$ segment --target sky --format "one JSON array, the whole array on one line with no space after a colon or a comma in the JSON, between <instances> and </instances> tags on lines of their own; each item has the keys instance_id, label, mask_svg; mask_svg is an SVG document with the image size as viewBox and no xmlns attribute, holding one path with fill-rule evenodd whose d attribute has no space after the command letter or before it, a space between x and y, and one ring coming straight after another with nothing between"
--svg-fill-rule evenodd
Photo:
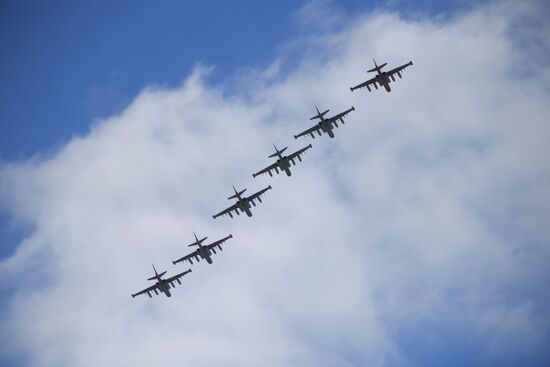
<instances>
[{"instance_id":1,"label":"sky","mask_svg":"<svg viewBox=\"0 0 550 367\"><path fill-rule=\"evenodd\" d=\"M548 162L550 71L549 8L544 1L440 2L246 2L205 2L191 7L168 1L154 8L145 2L91 3L1 2L0 7L0 79L4 87L0 91L0 366L70 366L180 364L199 366L324 366L547 365L550 358L550 297L547 293L550 253L550 168ZM233 185L251 192L271 184L273 188L251 218L211 218L227 205ZM213 240L234 234L213 264L171 265L171 261L184 255L195 233ZM292 136L308 127L316 105L333 113L356 107L331 140L327 136L294 140ZM365 80L373 58L391 68L413 60L391 91L349 91L349 87ZM289 178L284 175L252 178L251 174L271 163L272 143L291 151L313 143ZM193 268L171 297L129 297L147 286L152 264L169 274Z\"/></svg>"}]
</instances>

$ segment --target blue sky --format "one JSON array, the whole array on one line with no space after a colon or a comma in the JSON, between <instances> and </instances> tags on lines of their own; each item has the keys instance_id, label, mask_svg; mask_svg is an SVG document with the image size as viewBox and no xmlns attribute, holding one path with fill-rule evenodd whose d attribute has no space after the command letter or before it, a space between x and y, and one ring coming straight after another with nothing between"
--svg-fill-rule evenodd
<instances>
[{"instance_id":1,"label":"blue sky","mask_svg":"<svg viewBox=\"0 0 550 367\"><path fill-rule=\"evenodd\" d=\"M76 147L79 143L71 140L75 135L82 136L83 143L94 139L88 136L91 126L97 126L98 120L108 118L100 123L108 130L108 126L118 126L116 118L111 116L119 114L147 87L152 85L172 93L185 95L186 90L195 88L200 90L206 89L205 99L212 103L212 109L235 112L228 100L219 101L207 88L223 86L225 82L248 68L266 69L283 50L280 47L305 35L314 34L319 31L309 23L304 24L297 14L304 4L293 1L204 1L204 2L163 2L154 6L148 1L117 2L0 2L0 51L4 57L0 58L0 81L3 87L0 89L0 163L3 165L13 165L18 173L28 168L22 162L39 154L36 162L29 164L32 174L40 178L41 172L58 172L57 169L63 167L69 171L68 167L75 167L63 159L74 156L77 158L82 151L76 149L73 155L62 153L74 146L68 143L73 142ZM490 192L493 184L480 188L466 189L460 195L464 195L464 204L484 195L490 196L487 200L483 196L480 200L482 206L480 211L468 207L465 212L479 219L479 212L489 217L487 221L478 226L476 221L472 227L463 227L487 241L488 250L481 250L479 263L475 262L474 273L487 264L482 262L493 255L489 249L498 248L498 256L495 256L495 271L498 279L497 285L488 285L490 291L494 291L486 300L482 292L476 289L471 295L469 287L473 288L478 282L469 283L462 279L458 281L448 274L453 271L455 263L450 260L448 269L439 268L439 259L436 261L428 255L416 263L413 255L410 263L427 267L412 270L407 267L408 262L400 259L397 264L387 264L381 260L382 269L395 269L398 271L387 276L380 271L373 277L391 289L386 290L399 295L395 298L402 301L402 289L411 290L399 283L410 274L412 280L416 275L436 289L440 286L437 283L442 278L444 296L435 303L442 302L428 309L428 315L415 317L408 314L413 313L418 300L418 305L425 301L422 297L430 298L430 295L422 294L403 305L403 309L411 305L411 310L400 316L399 322L390 322L389 337L393 342L393 346L399 349L399 356L395 361L390 357L384 365L436 366L436 365L462 366L462 365L544 365L549 355L537 343L550 340L542 325L548 325L546 306L549 305L548 297L538 294L543 287L543 281L549 272L540 269L540 259L546 259L547 252L538 249L545 246L546 232L540 229L543 227L536 219L533 213L544 213L548 208L545 201L535 199L546 198L544 188L534 192L541 194L513 203L518 205L502 205L487 209L487 204L500 203L495 198L483 190ZM47 183L41 186L48 176L34 183L33 178L20 178L16 174L13 182L21 183L22 189L10 187L17 194L17 205L10 201L0 206L0 260L12 257L16 248L27 248L19 243L24 237L37 241L38 247L45 246L45 253L53 253L62 248L73 257L72 246L57 247L47 241L71 242L48 226L52 223L48 222L44 225L41 211L40 215L28 214L28 207L35 209L34 202L40 202L35 208L41 208L41 197L27 189L37 186L56 198L64 191L49 190ZM365 1L313 2L313 7L330 10L344 16L336 23L334 32L342 31L348 37L346 17L351 20L374 9L385 9L401 16L398 22L395 19L374 20L379 22L394 22L401 27L406 27L406 20L413 22L420 18L427 23L433 20L434 25L464 14L473 8L471 1L416 1L365 2ZM323 88L321 87L314 91L316 85L307 85L307 88L295 84L285 69L279 77L283 85L289 79L288 85L272 88L262 88L259 98L285 107L285 89L303 91L322 94ZM313 159L321 166L343 175L335 178L336 181L340 180L342 194L357 199L357 196L370 197L373 194L350 190L351 194L346 190L357 184L350 176L338 171L346 168L332 167L322 159L322 154L313 153ZM0 289L3 301L0 302L0 308L9 316L8 308L20 300L11 297L16 293L24 295L36 289L29 288L28 279L15 286L4 286ZM364 356L352 341L348 344L338 344L332 348L354 367L373 360L364 360ZM523 164L513 172L496 170L503 175L503 195L509 195L508 178L534 177L536 173L542 170L540 166ZM516 324L524 321L531 326L539 321L540 327L526 330L527 339L530 337L535 341L532 346L522 346L518 350L504 349L513 344ZM126 264L125 273L129 274L132 282L130 286L122 281L125 287L134 287L135 282L142 274L136 272L135 264L155 252L143 245L135 251L138 254ZM314 332L307 327L315 324L315 320L310 324L290 324L299 332L312 337L307 348L323 347L323 337L320 336L325 329L313 327ZM197 63L215 68L197 86L179 87L192 73ZM34 357L21 353L4 354L0 348L0 364L31 365ZM381 235L382 243L385 237L397 241L409 242L408 234L394 233L394 227L386 228L387 232ZM449 307L459 313L465 305L464 317L453 315L449 319L440 319L435 313ZM508 225L512 240L503 232L486 234L484 225L491 230L491 220L496 222L495 227ZM263 114L261 107L238 104L237 114L240 109L252 111L250 114L251 119ZM468 169L476 165L468 161L468 153L460 157L469 163L452 167L476 175L478 171ZM393 259L392 253L374 248L364 254L369 256L378 254L383 260ZM525 218L531 219L527 224L514 222L510 208L517 208ZM405 44L402 50L391 51L399 56L389 60L390 63L409 60ZM400 83L390 96L383 95L382 98L389 97L412 104L406 96L400 95ZM404 75L402 90L406 90L406 83L415 83L414 72L423 68L415 64L412 75ZM246 125L259 135L250 136L263 136L279 132L270 129L267 133L264 127L257 129L257 125ZM453 131L455 133L464 128L474 135L479 134L481 136L486 132L476 130L476 127L457 125L461 128ZM518 268L525 268L525 264L537 264L507 283ZM313 181L303 181L311 187L311 182L319 182L319 177L327 178L324 174L308 171ZM385 321L393 317L378 307L373 313ZM300 318L306 315L296 311L300 305L285 308L283 313L293 315L295 312ZM426 204L426 210L441 210L452 218L454 212L448 208L432 207ZM347 107L349 95L328 97L333 103L343 100ZM524 237L530 247L517 249L515 241ZM345 147L340 146L330 153L340 158L345 155ZM290 68L290 74L298 74L305 72L299 67L300 60ZM441 239L429 231L420 234L419 239ZM444 235L446 217L443 214L442 223L433 226L437 235L439 227ZM498 141L510 131L495 130L495 135L490 136ZM461 256L463 251L470 256L478 252L470 249L453 249ZM481 327L475 318L480 308L487 320L482 320ZM417 198L416 194L424 195L424 186L417 193L413 182L412 196L405 199ZM52 204L52 219L63 210ZM443 140L445 148L453 152L452 140ZM71 229L69 219L54 223ZM495 329L503 334L488 338L487 333ZM480 307L479 304L492 301L496 303L495 307ZM189 301L201 308L200 295ZM387 133L381 125L373 126L373 133L382 131ZM254 232L254 226L235 229L241 233L247 230ZM391 181L385 181L384 170L380 174L381 181L392 187ZM385 342L377 340L367 345L386 346ZM507 257L511 254L518 257L520 266ZM463 174L457 171L449 175L460 180ZM362 69L353 70L353 75L365 76ZM441 244L437 243L434 252L446 259L447 254L440 254L437 250ZM536 260L530 258L540 250L543 255ZM141 202L144 195L138 190L136 202ZM472 64L484 71L483 57L479 64ZM145 194L158 191L159 183L152 185L156 190L145 191ZM121 147L127 144L124 138L117 137ZM236 158L238 153L227 153L227 159ZM500 321L501 314L504 322L501 330L496 326ZM302 235L294 227L288 231L296 235ZM401 273L400 264L410 272L403 275ZM394 111L388 111L388 121L392 121ZM334 79L319 82L331 86ZM219 197L213 198L212 204L219 205ZM368 95L382 105L377 95ZM430 144L420 145L420 156L425 153L422 148ZM367 208L361 213L368 213L371 202L364 206ZM413 236L410 241L412 247L418 238ZM98 134L108 136L100 126ZM432 127L422 130L430 136ZM71 296L67 296L68 305L73 305ZM111 308L126 307L122 302ZM230 231L234 228L215 223ZM435 176L445 182L446 175ZM386 199L385 192L381 189L380 197ZM329 74L330 68L318 67ZM413 128L409 131L412 136L418 132ZM462 94L453 103L460 104ZM501 240L505 244L499 247L495 243ZM491 117L499 116L493 108ZM293 177L300 187L300 177ZM357 51L360 45L356 44L351 49ZM71 184L65 187L66 192L72 189ZM389 335L376 335L382 340ZM13 216L18 215L24 218L14 220ZM83 264L83 273L86 273L87 264ZM129 120L129 117L120 117L121 121ZM125 201L115 194L115 200ZM207 299L212 305L217 299ZM202 107L205 114L210 106ZM447 204L440 196L437 201ZM25 206L27 194L30 205ZM74 261L61 262L66 266ZM156 96L152 93L150 97L154 102ZM492 99L484 102L492 106ZM342 202L328 202L345 206ZM414 126L414 115L409 122ZM147 153L153 155L155 152L146 149ZM281 253L268 254L284 257ZM75 234L68 229L67 236ZM28 260L23 259L22 264L29 264ZM399 171L401 175L409 166ZM269 103L261 106L269 109ZM207 181L212 182L212 190L214 190L214 180ZM388 195L401 199L400 195ZM446 118L444 113L436 116ZM354 125L347 123L345 129ZM67 202L72 200L69 192ZM371 141L373 148L378 143ZM86 234L81 234L84 243ZM114 282L113 288L121 285ZM434 321L429 313L434 312ZM380 147L386 153L386 146ZM234 178L228 172L226 177ZM433 219L440 219L435 213ZM392 244L386 244L393 251ZM312 266L319 265L312 260ZM127 183L131 192L131 182ZM405 187L397 191L407 191ZM146 144L148 139L139 142ZM463 234L454 233L460 238ZM539 110L532 108L534 114ZM154 301L164 301L164 299L155 299ZM261 157L263 153L255 151ZM52 296L46 290L45 295ZM371 326L379 325L375 321ZM480 162L484 157L477 157ZM388 302L388 307L395 306ZM41 339L36 339L37 346ZM323 19L318 20L322 26ZM250 150L257 149L251 145ZM262 222L258 226L263 229ZM107 270L109 263L104 265ZM416 55L419 58L426 55ZM499 161L494 164L499 167ZM56 270L52 276L55 279ZM394 285L390 280L396 280ZM518 289L524 289L524 294ZM464 70L470 72L466 66ZM537 134L527 136L531 138ZM353 140L353 136L346 137ZM485 182L483 176L480 181ZM47 236L41 237L44 232ZM52 199L53 204L58 203ZM410 100L418 101L411 97Z\"/></svg>"},{"instance_id":2,"label":"blue sky","mask_svg":"<svg viewBox=\"0 0 550 367\"><path fill-rule=\"evenodd\" d=\"M165 1L152 7L148 1L92 2L7 1L0 4L0 39L2 55L0 62L0 77L3 87L0 92L0 158L7 160L26 158L38 152L50 151L73 135L86 132L94 119L108 116L122 109L147 85L175 86L180 83L196 62L216 66L211 78L213 83L222 80L241 68L266 64L273 58L279 45L300 32L296 12L301 6L300 2L292 1L203 1L196 3ZM396 1L387 6L385 1L338 1L334 6L347 15L379 7L399 10L406 14L421 12L449 15L466 8L464 1Z\"/></svg>"},{"instance_id":3,"label":"blue sky","mask_svg":"<svg viewBox=\"0 0 550 367\"><path fill-rule=\"evenodd\" d=\"M63 1L5 2L0 3L0 80L3 86L0 90L0 161L24 160L36 154L48 154L55 151L73 136L86 133L94 121L122 111L143 88L152 85L173 87L179 84L196 63L216 67L208 82L218 83L245 67L267 65L275 56L279 46L305 31L300 22L298 11L305 3L293 1L220 1L203 1L196 3L169 1L153 6L148 1L112 2ZM338 1L330 6L347 15L378 8L397 10L409 16L420 13L448 17L471 7L470 1L399 1L393 2ZM0 257L11 254L17 242L30 229L11 220L10 214L0 208ZM328 2L318 2L319 8Z\"/></svg>"}]
</instances>

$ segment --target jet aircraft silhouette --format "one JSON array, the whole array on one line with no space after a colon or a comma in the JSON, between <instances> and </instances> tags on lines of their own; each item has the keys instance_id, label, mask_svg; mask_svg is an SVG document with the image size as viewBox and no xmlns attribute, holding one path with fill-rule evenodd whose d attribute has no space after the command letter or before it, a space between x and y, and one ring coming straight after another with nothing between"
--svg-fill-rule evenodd
<instances>
[{"instance_id":1,"label":"jet aircraft silhouette","mask_svg":"<svg viewBox=\"0 0 550 367\"><path fill-rule=\"evenodd\" d=\"M344 118L349 112L356 110L353 106L349 109L343 112L329 118L325 118L324 115L331 111L327 109L327 110L321 113L316 105L317 114L309 119L311 120L320 119L319 123L308 129L294 136L295 140L299 137L304 136L309 134L313 138L315 138L314 132L317 132L320 137L323 131L328 134L330 138L334 138L333 128L335 127L338 128L338 120L344 125Z\"/></svg>"},{"instance_id":2,"label":"jet aircraft silhouette","mask_svg":"<svg viewBox=\"0 0 550 367\"><path fill-rule=\"evenodd\" d=\"M187 255L172 262L175 266L178 262L187 261L191 264L193 264L192 260L194 257L197 262L200 261L200 258L204 259L210 264L212 264L212 260L211 258L212 254L216 254L216 248L218 248L221 252L222 250L221 244L227 240L233 237L231 234L228 236L212 243L208 245L203 246L202 243L209 237L205 237L199 240L195 233L195 242L187 246L198 246L198 249Z\"/></svg>"},{"instance_id":3,"label":"jet aircraft silhouette","mask_svg":"<svg viewBox=\"0 0 550 367\"><path fill-rule=\"evenodd\" d=\"M174 281L181 285L180 278L186 274L191 272L193 270L189 269L172 277L166 279L162 279L162 276L167 272L165 271L159 274L158 274L153 264L153 268L155 273L154 277L148 278L148 280L156 280L157 282L152 286L132 295L133 298L138 295L146 293L152 299L151 292L153 292L157 295L159 294L158 290L159 291L164 293L167 297L171 297L170 288L174 288Z\"/></svg>"},{"instance_id":4,"label":"jet aircraft silhouette","mask_svg":"<svg viewBox=\"0 0 550 367\"><path fill-rule=\"evenodd\" d=\"M395 75L396 73L400 79L402 77L400 72L407 67L413 65L412 60L408 63L386 72L381 70L388 63L384 63L381 65L377 65L373 57L373 59L375 66L374 68L367 71L368 72L377 72L377 75L373 78L366 81L360 84L350 88L351 91L361 88L366 88L370 93L371 89L370 86L373 85L377 90L379 85L384 87L387 92L391 92L390 81L395 82Z\"/></svg>"},{"instance_id":5,"label":"jet aircraft silhouette","mask_svg":"<svg viewBox=\"0 0 550 367\"><path fill-rule=\"evenodd\" d=\"M234 212L238 215L240 215L240 212L244 212L248 217L252 217L251 208L251 204L256 207L255 198L261 203L262 202L261 197L264 193L272 188L270 185L263 189L248 197L244 197L240 196L246 191L246 188L241 191L237 192L234 186L233 187L235 194L229 197L228 200L237 199L236 203L222 211L212 216L214 219L222 215L226 214L233 218L232 212Z\"/></svg>"},{"instance_id":6,"label":"jet aircraft silhouette","mask_svg":"<svg viewBox=\"0 0 550 367\"><path fill-rule=\"evenodd\" d=\"M269 155L269 158L277 158L277 161L269 166L253 174L252 173L253 177L263 174L268 173L272 177L272 173L273 169L279 175L279 170L286 172L287 176L291 176L291 170L290 172L291 162L294 166L296 157L300 162L302 161L301 156L306 150L312 147L311 143L309 145L293 153L288 156L283 156L282 153L288 148L286 147L280 150L274 145L276 153Z\"/></svg>"}]
</instances>

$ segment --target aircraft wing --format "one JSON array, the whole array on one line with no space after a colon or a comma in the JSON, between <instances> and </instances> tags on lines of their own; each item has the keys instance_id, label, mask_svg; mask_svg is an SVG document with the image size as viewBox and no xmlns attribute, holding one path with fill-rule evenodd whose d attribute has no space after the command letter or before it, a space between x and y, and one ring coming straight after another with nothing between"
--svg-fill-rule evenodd
<instances>
[{"instance_id":1,"label":"aircraft wing","mask_svg":"<svg viewBox=\"0 0 550 367\"><path fill-rule=\"evenodd\" d=\"M278 164L276 163L274 163L269 166L253 174L253 177L257 177L256 176L266 173L270 173L269 174L271 177L272 175L271 171L278 167Z\"/></svg>"},{"instance_id":2,"label":"aircraft wing","mask_svg":"<svg viewBox=\"0 0 550 367\"><path fill-rule=\"evenodd\" d=\"M254 200L257 199L261 202L261 195L265 194L264 193L272 188L270 184L269 186L257 192L249 197L248 198L249 201L253 203L254 203Z\"/></svg>"},{"instance_id":3,"label":"aircraft wing","mask_svg":"<svg viewBox=\"0 0 550 367\"><path fill-rule=\"evenodd\" d=\"M220 216L228 214L232 219L233 216L231 212L234 211L237 213L238 213L238 207L237 203L236 203L231 206L220 212L214 215L213 216L214 219Z\"/></svg>"},{"instance_id":4,"label":"aircraft wing","mask_svg":"<svg viewBox=\"0 0 550 367\"><path fill-rule=\"evenodd\" d=\"M393 81L394 80L396 79L392 76L395 74L399 74L398 75L401 79L401 73L399 73L407 67L412 65L413 64L411 60L409 63L403 65L393 69L387 72L387 75L391 77Z\"/></svg>"},{"instance_id":5,"label":"aircraft wing","mask_svg":"<svg viewBox=\"0 0 550 367\"><path fill-rule=\"evenodd\" d=\"M230 235L226 237L212 243L206 246L204 246L210 250L212 250L215 254L216 252L216 248L217 248L221 251L222 249L221 244L232 237L231 233Z\"/></svg>"},{"instance_id":6,"label":"aircraft wing","mask_svg":"<svg viewBox=\"0 0 550 367\"><path fill-rule=\"evenodd\" d=\"M356 109L352 106L351 108L332 117L329 120L331 124L336 125L336 127L338 127L337 122L339 119L341 123L344 123L344 120L343 120L346 115L355 110Z\"/></svg>"},{"instance_id":7,"label":"aircraft wing","mask_svg":"<svg viewBox=\"0 0 550 367\"><path fill-rule=\"evenodd\" d=\"M154 285L149 287L143 290L132 295L133 299L136 296L147 293L149 296L150 297L151 297L150 292L154 292L157 288L157 284ZM154 293L157 294L157 292Z\"/></svg>"},{"instance_id":8,"label":"aircraft wing","mask_svg":"<svg viewBox=\"0 0 550 367\"><path fill-rule=\"evenodd\" d=\"M309 134L313 138L315 138L314 132L317 132L320 136L321 134L321 129L320 125L317 124L312 127L296 135L294 135L295 140L296 139L299 137L304 136Z\"/></svg>"},{"instance_id":9,"label":"aircraft wing","mask_svg":"<svg viewBox=\"0 0 550 367\"><path fill-rule=\"evenodd\" d=\"M190 269L188 269L188 270L166 279L165 281L169 283L172 287L174 286L173 282L176 281L179 283L177 284L181 284L180 278L189 273L193 271Z\"/></svg>"},{"instance_id":10,"label":"aircraft wing","mask_svg":"<svg viewBox=\"0 0 550 367\"><path fill-rule=\"evenodd\" d=\"M374 77L362 83L350 88L351 91L353 91L356 89L363 88L367 88L370 92L370 86L376 84L376 77Z\"/></svg>"},{"instance_id":11,"label":"aircraft wing","mask_svg":"<svg viewBox=\"0 0 550 367\"><path fill-rule=\"evenodd\" d=\"M309 145L289 155L287 158L294 163L294 159L297 158L301 161L301 155L307 150L313 146L310 143Z\"/></svg>"},{"instance_id":12,"label":"aircraft wing","mask_svg":"<svg viewBox=\"0 0 550 367\"><path fill-rule=\"evenodd\" d=\"M194 257L197 261L198 263L199 259L198 250L196 250L191 253L172 262L174 265L178 263L178 262L187 261L191 264L193 264L192 258L193 259Z\"/></svg>"}]
</instances>

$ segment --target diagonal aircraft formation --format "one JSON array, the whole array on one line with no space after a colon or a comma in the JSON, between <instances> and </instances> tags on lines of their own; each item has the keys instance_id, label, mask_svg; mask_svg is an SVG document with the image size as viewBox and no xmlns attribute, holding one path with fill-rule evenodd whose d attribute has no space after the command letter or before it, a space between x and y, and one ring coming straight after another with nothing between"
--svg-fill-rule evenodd
<instances>
[{"instance_id":1,"label":"diagonal aircraft formation","mask_svg":"<svg viewBox=\"0 0 550 367\"><path fill-rule=\"evenodd\" d=\"M319 120L317 124L295 135L294 139L310 136L315 139L315 132L319 137L326 133L331 139L335 137L333 129L339 127L338 122L344 125L344 118L351 112L356 110L352 107L331 117L324 117L330 110L328 109L322 112L315 106L317 114L309 120ZM252 174L254 178L260 175L267 174L273 178L273 171L277 174L284 172L288 176L292 175L290 168L296 165L296 160L302 163L302 156L307 150L312 148L311 144L292 153L287 156L283 155L288 147L279 149L273 144L275 151L269 158L276 158L276 162ZM262 203L261 196L273 188L270 185L247 197L243 195L247 189L238 191L233 185L234 194L230 196L228 200L237 199L234 204L212 216L214 220L221 216L228 215L232 219L234 214L245 213L248 217L252 217L251 207L255 207L257 202ZM406 68L413 65L412 61L388 71L381 71L388 63L378 65L373 58L374 67L366 72L377 72L376 76L349 89L352 91L364 88L371 92L371 85L375 88L383 87L387 92L391 92L390 83L395 82L395 75L402 79L401 72ZM195 241L187 246L192 247L197 246L196 250L176 260L172 261L173 265L186 261L193 265L193 260L198 262L203 258L208 264L212 264L212 255L217 254L216 250L222 251L222 244L233 237L232 234L203 246L208 237L199 239L194 232ZM175 287L176 283L181 285L181 278L193 270L189 269L165 279L161 278L166 272L165 270L159 274L153 264L155 275L148 279L157 283L132 295L134 297L146 293L151 299L153 293L157 295L163 292L167 297L171 297L170 289Z\"/></svg>"}]
</instances>

